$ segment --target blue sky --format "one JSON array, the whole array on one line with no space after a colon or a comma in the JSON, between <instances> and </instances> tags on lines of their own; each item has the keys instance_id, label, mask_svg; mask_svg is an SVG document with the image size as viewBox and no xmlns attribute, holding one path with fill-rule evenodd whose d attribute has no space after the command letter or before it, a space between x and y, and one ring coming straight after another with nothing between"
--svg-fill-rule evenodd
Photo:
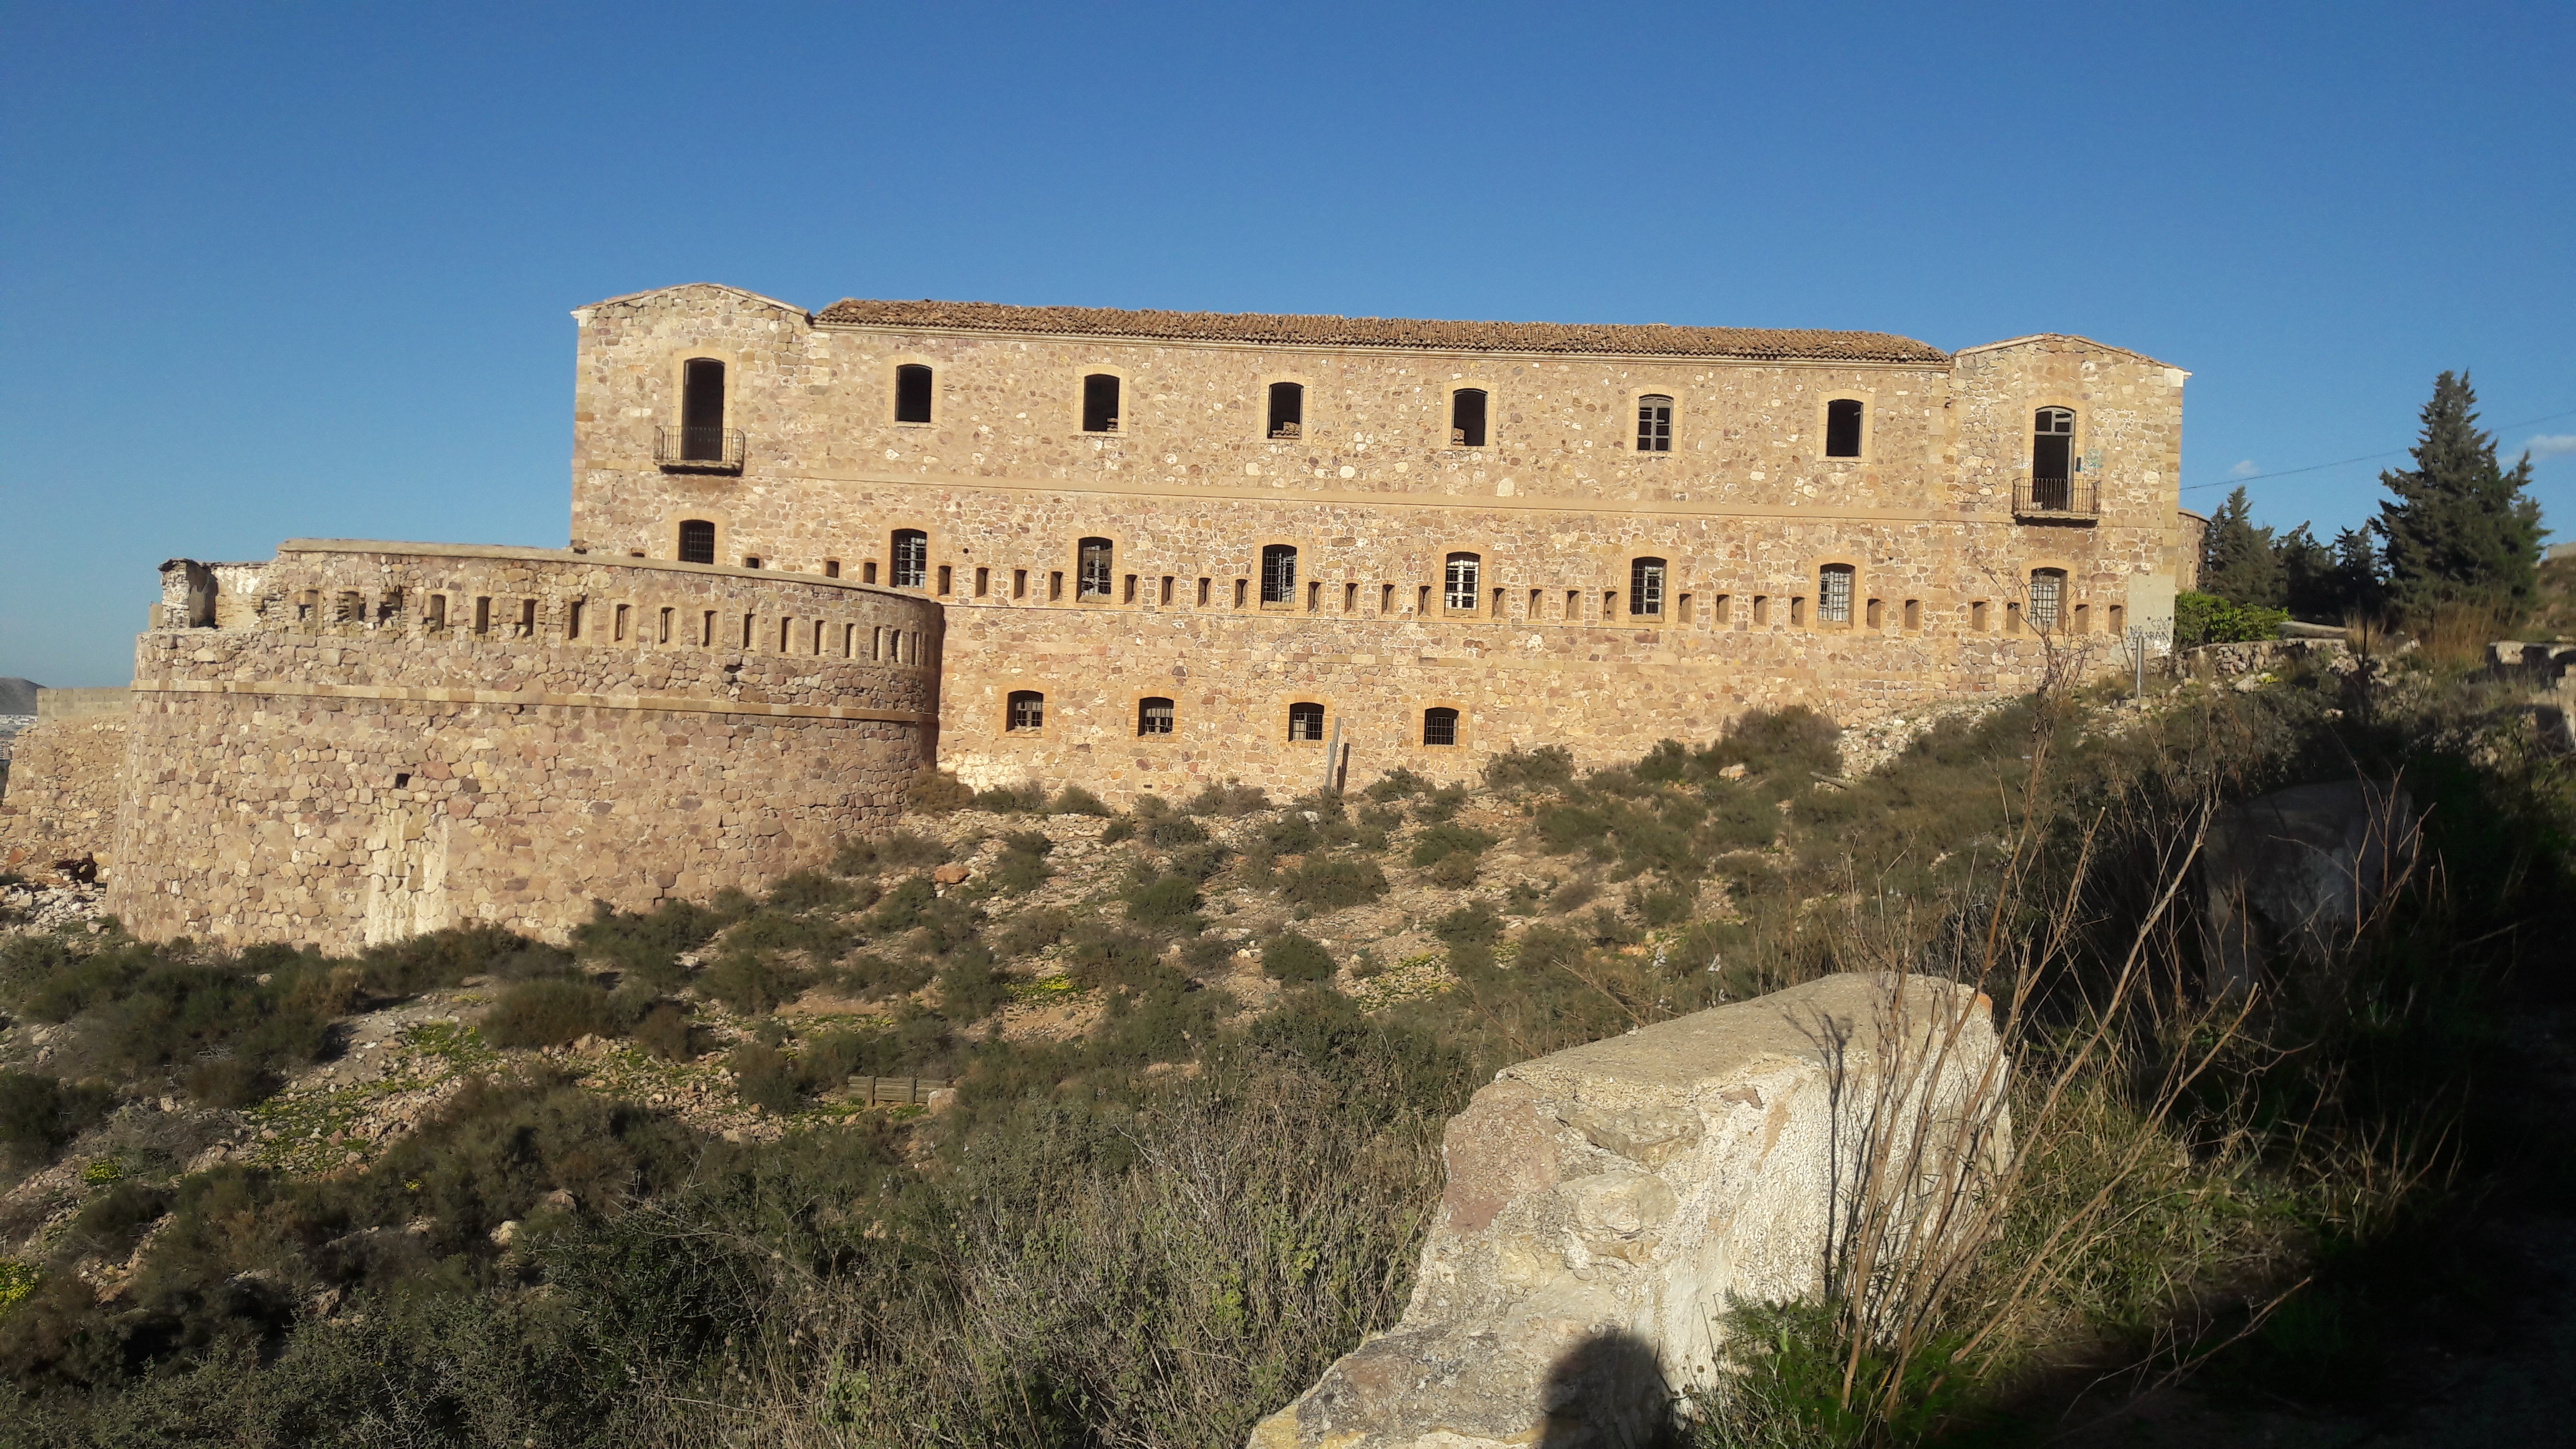
<instances>
[{"instance_id":1,"label":"blue sky","mask_svg":"<svg viewBox=\"0 0 2576 1449\"><path fill-rule=\"evenodd\" d=\"M64 686L122 682L164 557L262 558L289 535L563 544L567 531L573 306L658 285L713 279L817 307L844 295L1446 317L1870 328L1956 347L2038 331L2078 332L2189 368L2185 479L2187 503L2214 505L2232 472L2269 473L2404 447L2437 370L2468 367L2509 449L2547 438L2538 491L2551 522L2576 526L2576 5L1675 6L220 6L18 4L0 60L0 672ZM2377 459L2252 482L2265 521L2355 524L2377 496Z\"/></svg>"}]
</instances>

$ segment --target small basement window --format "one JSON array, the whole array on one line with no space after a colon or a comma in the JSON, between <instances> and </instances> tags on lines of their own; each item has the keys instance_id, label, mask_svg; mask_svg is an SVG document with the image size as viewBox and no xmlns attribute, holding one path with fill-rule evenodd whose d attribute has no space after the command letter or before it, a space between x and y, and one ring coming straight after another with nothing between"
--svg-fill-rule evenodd
<instances>
[{"instance_id":1,"label":"small basement window","mask_svg":"<svg viewBox=\"0 0 2576 1449\"><path fill-rule=\"evenodd\" d=\"M1637 451L1648 453L1668 453L1672 447L1673 398L1662 395L1646 395L1639 398L1637 421Z\"/></svg>"},{"instance_id":2,"label":"small basement window","mask_svg":"<svg viewBox=\"0 0 2576 1449\"><path fill-rule=\"evenodd\" d=\"M1266 435L1273 439L1297 439L1302 437L1304 385L1285 381L1269 384Z\"/></svg>"},{"instance_id":3,"label":"small basement window","mask_svg":"<svg viewBox=\"0 0 2576 1449\"><path fill-rule=\"evenodd\" d=\"M1034 732L1042 729L1044 724L1044 698L1041 692L1030 690L1017 690L1007 696L1006 727L1010 732Z\"/></svg>"},{"instance_id":4,"label":"small basement window","mask_svg":"<svg viewBox=\"0 0 2576 1449\"><path fill-rule=\"evenodd\" d=\"M1290 705L1288 719L1288 739L1293 742L1306 741L1321 742L1324 736L1325 709L1319 702L1298 702Z\"/></svg>"},{"instance_id":5,"label":"small basement window","mask_svg":"<svg viewBox=\"0 0 2576 1449\"><path fill-rule=\"evenodd\" d=\"M1159 697L1149 697L1140 700L1137 729L1138 736L1169 736L1175 732L1175 707L1173 699Z\"/></svg>"},{"instance_id":6,"label":"small basement window","mask_svg":"<svg viewBox=\"0 0 2576 1449\"><path fill-rule=\"evenodd\" d=\"M1459 710L1448 707L1430 707L1424 713L1422 742L1425 746L1440 747L1454 747L1458 742Z\"/></svg>"},{"instance_id":7,"label":"small basement window","mask_svg":"<svg viewBox=\"0 0 2576 1449\"><path fill-rule=\"evenodd\" d=\"M932 421L933 395L933 371L929 366L918 364L905 364L897 367L895 373L895 422L926 424Z\"/></svg>"},{"instance_id":8,"label":"small basement window","mask_svg":"<svg viewBox=\"0 0 2576 1449\"><path fill-rule=\"evenodd\" d=\"M1487 392L1481 389L1461 388L1451 393L1450 443L1452 447L1479 448L1487 445L1489 401Z\"/></svg>"},{"instance_id":9,"label":"small basement window","mask_svg":"<svg viewBox=\"0 0 2576 1449\"><path fill-rule=\"evenodd\" d=\"M1828 402L1825 433L1825 455L1830 458L1859 458L1862 451L1863 402L1855 399L1835 399Z\"/></svg>"},{"instance_id":10,"label":"small basement window","mask_svg":"<svg viewBox=\"0 0 2576 1449\"><path fill-rule=\"evenodd\" d=\"M1090 374L1083 379L1083 405L1082 428L1086 433L1113 433L1119 431L1121 408L1121 378L1111 374Z\"/></svg>"}]
</instances>

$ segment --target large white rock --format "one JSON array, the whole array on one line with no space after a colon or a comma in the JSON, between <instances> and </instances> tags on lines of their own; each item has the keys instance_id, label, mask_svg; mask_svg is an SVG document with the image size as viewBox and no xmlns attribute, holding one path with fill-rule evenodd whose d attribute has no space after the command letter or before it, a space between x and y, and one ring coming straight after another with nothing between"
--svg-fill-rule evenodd
<instances>
[{"instance_id":1,"label":"large white rock","mask_svg":"<svg viewBox=\"0 0 2576 1449\"><path fill-rule=\"evenodd\" d=\"M1874 1134L1920 1165L1893 1193L1921 1204L2004 1150L2003 1071L1990 1002L1971 988L1917 976L1840 975L1840 976L1526 1062L1501 1072L1447 1128L1445 1198L1423 1249L1415 1292L1399 1324L1335 1363L1312 1389L1254 1429L1251 1449L1568 1449L1641 1443L1676 1391L1709 1382L1729 1302L1793 1299L1818 1289L1834 1233L1847 1234L1864 1145Z\"/></svg>"}]
</instances>

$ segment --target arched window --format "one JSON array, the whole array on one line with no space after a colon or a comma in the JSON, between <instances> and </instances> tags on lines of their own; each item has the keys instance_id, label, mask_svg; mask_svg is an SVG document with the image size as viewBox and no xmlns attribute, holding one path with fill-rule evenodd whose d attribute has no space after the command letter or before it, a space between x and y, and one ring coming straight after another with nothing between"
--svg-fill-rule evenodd
<instances>
[{"instance_id":1,"label":"arched window","mask_svg":"<svg viewBox=\"0 0 2576 1449\"><path fill-rule=\"evenodd\" d=\"M2052 407L2039 409L2034 416L2032 462L2032 506L2045 510L2063 510L2069 507L2074 459L2073 446L2076 416L2072 410Z\"/></svg>"},{"instance_id":2,"label":"arched window","mask_svg":"<svg viewBox=\"0 0 2576 1449\"><path fill-rule=\"evenodd\" d=\"M1666 587L1666 562L1663 558L1642 557L1632 561L1629 610L1632 615L1643 617L1659 617L1663 616Z\"/></svg>"},{"instance_id":3,"label":"arched window","mask_svg":"<svg viewBox=\"0 0 2576 1449\"><path fill-rule=\"evenodd\" d=\"M1321 741L1324 737L1325 710L1321 703L1300 702L1290 705L1288 719L1288 737L1290 741Z\"/></svg>"},{"instance_id":4,"label":"arched window","mask_svg":"<svg viewBox=\"0 0 2576 1449\"><path fill-rule=\"evenodd\" d=\"M890 581L895 588L921 588L927 584L927 534L920 530L902 529L892 533Z\"/></svg>"},{"instance_id":5,"label":"arched window","mask_svg":"<svg viewBox=\"0 0 2576 1449\"><path fill-rule=\"evenodd\" d=\"M1470 552L1453 552L1447 556L1445 577L1444 600L1446 607L1453 611L1472 611L1477 608L1480 576L1480 556Z\"/></svg>"},{"instance_id":6,"label":"arched window","mask_svg":"<svg viewBox=\"0 0 2576 1449\"><path fill-rule=\"evenodd\" d=\"M2032 627L2042 633L2054 632L2060 621L2065 596L2066 572L2056 569L2034 570L2030 578L2027 617Z\"/></svg>"},{"instance_id":7,"label":"arched window","mask_svg":"<svg viewBox=\"0 0 2576 1449\"><path fill-rule=\"evenodd\" d=\"M1662 395L1646 395L1639 398L1637 421L1637 448L1638 452L1657 453L1671 452L1672 443L1673 398Z\"/></svg>"},{"instance_id":8,"label":"arched window","mask_svg":"<svg viewBox=\"0 0 2576 1449\"><path fill-rule=\"evenodd\" d=\"M1089 374L1083 380L1083 405L1082 428L1086 433L1113 433L1119 430L1121 407L1121 378L1111 374Z\"/></svg>"},{"instance_id":9,"label":"arched window","mask_svg":"<svg viewBox=\"0 0 2576 1449\"><path fill-rule=\"evenodd\" d=\"M725 418L725 363L713 358L692 358L685 365L682 416L682 459L693 461L722 461L725 456L723 433Z\"/></svg>"},{"instance_id":10,"label":"arched window","mask_svg":"<svg viewBox=\"0 0 2576 1449\"><path fill-rule=\"evenodd\" d=\"M1285 381L1271 383L1268 389L1267 436L1273 439L1296 439L1302 437L1304 385Z\"/></svg>"},{"instance_id":11,"label":"arched window","mask_svg":"<svg viewBox=\"0 0 2576 1449\"><path fill-rule=\"evenodd\" d=\"M1085 537L1078 542L1077 600L1108 600L1112 597L1113 545L1109 538Z\"/></svg>"},{"instance_id":12,"label":"arched window","mask_svg":"<svg viewBox=\"0 0 2576 1449\"><path fill-rule=\"evenodd\" d=\"M895 373L895 421L899 423L928 423L932 421L933 392L933 369L922 364L904 364L897 367Z\"/></svg>"},{"instance_id":13,"label":"arched window","mask_svg":"<svg viewBox=\"0 0 2576 1449\"><path fill-rule=\"evenodd\" d=\"M1851 623L1852 605L1856 570L1850 565L1832 564L1823 566L1819 571L1818 618L1819 623L1846 624Z\"/></svg>"},{"instance_id":14,"label":"arched window","mask_svg":"<svg viewBox=\"0 0 2576 1449\"><path fill-rule=\"evenodd\" d=\"M1448 747L1457 745L1459 710L1447 707L1433 707L1425 710L1422 741L1425 746Z\"/></svg>"},{"instance_id":15,"label":"arched window","mask_svg":"<svg viewBox=\"0 0 2576 1449\"><path fill-rule=\"evenodd\" d=\"M1159 697L1149 697L1139 700L1137 731L1138 736L1167 736L1174 733L1175 721L1175 708L1173 699Z\"/></svg>"},{"instance_id":16,"label":"arched window","mask_svg":"<svg viewBox=\"0 0 2576 1449\"><path fill-rule=\"evenodd\" d=\"M1030 690L1019 690L1010 692L1007 699L1007 729L1013 732L1041 730L1044 723L1044 698L1041 692Z\"/></svg>"},{"instance_id":17,"label":"arched window","mask_svg":"<svg viewBox=\"0 0 2576 1449\"><path fill-rule=\"evenodd\" d=\"M1825 456L1833 458L1859 458L1862 452L1863 402L1855 399L1835 399L1828 402L1825 433Z\"/></svg>"},{"instance_id":18,"label":"arched window","mask_svg":"<svg viewBox=\"0 0 2576 1449\"><path fill-rule=\"evenodd\" d=\"M690 519L678 524L678 561L712 565L715 558L716 530L713 521Z\"/></svg>"},{"instance_id":19,"label":"arched window","mask_svg":"<svg viewBox=\"0 0 2576 1449\"><path fill-rule=\"evenodd\" d=\"M1294 603L1297 579L1297 550L1293 545L1271 544L1263 546L1261 558L1261 602L1265 604Z\"/></svg>"},{"instance_id":20,"label":"arched window","mask_svg":"<svg viewBox=\"0 0 2576 1449\"><path fill-rule=\"evenodd\" d=\"M1480 448L1487 445L1488 394L1482 389L1460 388L1451 393L1451 443L1453 447Z\"/></svg>"}]
</instances>

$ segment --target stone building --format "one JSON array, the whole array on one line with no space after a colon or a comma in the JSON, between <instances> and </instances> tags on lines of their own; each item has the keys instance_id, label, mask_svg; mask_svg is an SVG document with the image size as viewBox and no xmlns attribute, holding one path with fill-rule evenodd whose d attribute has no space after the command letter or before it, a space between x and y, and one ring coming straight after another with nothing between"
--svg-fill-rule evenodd
<instances>
[{"instance_id":1,"label":"stone building","mask_svg":"<svg viewBox=\"0 0 2576 1449\"><path fill-rule=\"evenodd\" d=\"M292 540L268 563L168 563L153 629L140 638L131 710L57 747L124 766L13 784L0 842L114 816L108 905L144 935L349 946L477 920L560 938L601 899L622 907L766 883L893 819L908 781L935 764L976 785L1080 785L1118 803L1235 779L1287 795L1403 770L1465 780L1497 751L1561 744L1586 765L1633 757L1661 739L1705 740L1745 708L1803 703L1849 722L1947 696L2018 692L2163 627L2194 556L2176 494L2184 372L2116 347L2049 334L1948 353L1888 334L1681 327L1490 324L844 300L818 314L730 287L691 284L579 308L570 549Z\"/></svg>"},{"instance_id":2,"label":"stone building","mask_svg":"<svg viewBox=\"0 0 2576 1449\"><path fill-rule=\"evenodd\" d=\"M1939 696L2028 689L2049 663L2100 653L2128 626L2164 623L2188 556L2176 495L2184 372L2117 347L2051 334L1948 353L1888 334L1682 327L1488 324L850 300L816 313L728 287L693 284L578 309L573 547L855 579L937 600L946 610L941 762L975 785L1080 783L1114 800L1232 777L1291 792L1403 768L1437 779L1469 778L1494 751L1562 743L1586 764L1631 757L1662 738L1703 739L1748 706L1805 703L1847 720Z\"/></svg>"}]
</instances>

